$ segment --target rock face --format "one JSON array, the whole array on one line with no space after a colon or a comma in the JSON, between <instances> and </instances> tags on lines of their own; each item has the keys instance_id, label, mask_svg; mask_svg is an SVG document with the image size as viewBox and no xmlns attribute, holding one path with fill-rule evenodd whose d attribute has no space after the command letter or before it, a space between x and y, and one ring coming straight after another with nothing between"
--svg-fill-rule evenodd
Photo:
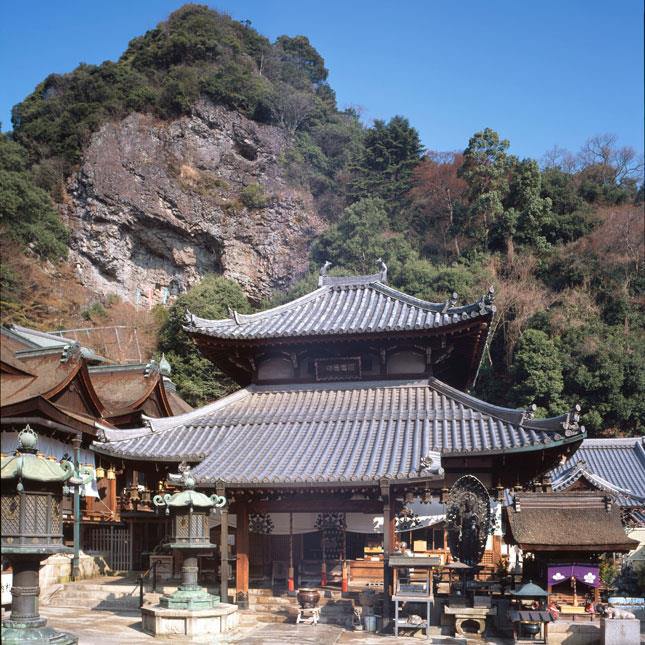
<instances>
[{"instance_id":1,"label":"rock face","mask_svg":"<svg viewBox=\"0 0 645 645\"><path fill-rule=\"evenodd\" d=\"M286 135L276 127L259 124L223 107L200 101L190 115L165 123L150 115L134 114L117 123L106 124L93 136L78 173L70 181L63 213L71 230L71 258L83 283L100 293L114 293L142 307L169 300L208 273L219 273L238 282L252 300L259 301L274 289L286 287L307 268L308 246L324 225L315 213L311 194L287 185L279 158L289 145Z\"/></svg>"}]
</instances>

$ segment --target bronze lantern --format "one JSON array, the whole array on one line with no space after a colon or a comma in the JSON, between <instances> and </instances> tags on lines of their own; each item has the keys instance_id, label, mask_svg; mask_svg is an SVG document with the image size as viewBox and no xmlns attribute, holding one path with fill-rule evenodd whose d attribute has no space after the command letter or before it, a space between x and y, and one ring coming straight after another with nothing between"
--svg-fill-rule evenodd
<instances>
[{"instance_id":1,"label":"bronze lantern","mask_svg":"<svg viewBox=\"0 0 645 645\"><path fill-rule=\"evenodd\" d=\"M10 561L13 571L11 617L2 621L2 643L54 643L62 645L77 643L77 638L70 634L56 631L46 626L47 620L40 617L38 608L40 563L50 555L57 553L72 553L72 549L63 545L61 505L63 482L75 483L76 474L73 464L65 460L58 462L48 460L37 454L37 435L28 425L19 433L17 448L13 456L3 456L1 460L1 477L2 483L1 506L2 517L1 552Z\"/></svg>"},{"instance_id":2,"label":"bronze lantern","mask_svg":"<svg viewBox=\"0 0 645 645\"><path fill-rule=\"evenodd\" d=\"M181 552L184 557L182 567L182 581L177 591L170 595L164 595L160 600L161 607L171 609L185 609L190 610L209 609L219 603L219 597L207 593L198 583L198 554L211 550L216 546L210 542L208 519L211 510L223 507L226 503L225 497L214 495L208 496L195 490L195 481L190 472L190 467L182 463L179 475L168 475L171 482L178 484L184 489L173 494L158 495L154 497L153 502L158 507L165 506L167 514L172 514L170 548Z\"/></svg>"}]
</instances>

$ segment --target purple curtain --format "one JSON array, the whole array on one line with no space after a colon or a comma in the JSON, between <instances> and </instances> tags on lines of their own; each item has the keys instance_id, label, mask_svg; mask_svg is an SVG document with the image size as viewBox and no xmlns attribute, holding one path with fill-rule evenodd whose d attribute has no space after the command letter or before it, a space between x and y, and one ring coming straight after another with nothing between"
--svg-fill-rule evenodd
<instances>
[{"instance_id":1,"label":"purple curtain","mask_svg":"<svg viewBox=\"0 0 645 645\"><path fill-rule=\"evenodd\" d=\"M548 566L548 584L555 585L565 581L573 577L578 581L594 588L600 586L599 569L599 565L573 564L565 565L552 565Z\"/></svg>"}]
</instances>

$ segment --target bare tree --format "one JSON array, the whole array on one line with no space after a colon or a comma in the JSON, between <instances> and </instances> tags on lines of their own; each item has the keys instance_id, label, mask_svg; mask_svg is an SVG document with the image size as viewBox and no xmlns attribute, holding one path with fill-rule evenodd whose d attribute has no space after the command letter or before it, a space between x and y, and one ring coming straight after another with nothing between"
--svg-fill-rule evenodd
<instances>
[{"instance_id":1,"label":"bare tree","mask_svg":"<svg viewBox=\"0 0 645 645\"><path fill-rule=\"evenodd\" d=\"M586 141L578 155L578 163L581 170L592 167L598 168L602 182L619 184L628 179L640 180L643 170L643 157L638 155L632 147L628 146L618 147L617 142L617 135L605 133L593 136Z\"/></svg>"},{"instance_id":2,"label":"bare tree","mask_svg":"<svg viewBox=\"0 0 645 645\"><path fill-rule=\"evenodd\" d=\"M461 253L458 237L454 230L454 220L456 203L464 199L467 187L467 183L456 174L463 161L462 153L429 151L423 160L413 171L413 187L410 191L409 195L426 220L427 231L432 234L440 233L444 253L447 257L449 243L448 239L451 235L455 254L458 258Z\"/></svg>"},{"instance_id":3,"label":"bare tree","mask_svg":"<svg viewBox=\"0 0 645 645\"><path fill-rule=\"evenodd\" d=\"M541 167L544 169L548 169L555 168L567 173L572 173L576 171L577 167L577 161L576 156L566 149L555 145L542 156L541 163Z\"/></svg>"},{"instance_id":4,"label":"bare tree","mask_svg":"<svg viewBox=\"0 0 645 645\"><path fill-rule=\"evenodd\" d=\"M310 93L297 90L290 86L284 83L278 83L276 90L271 100L271 108L276 119L284 129L293 134L304 124L311 115L315 106L314 98Z\"/></svg>"}]
</instances>

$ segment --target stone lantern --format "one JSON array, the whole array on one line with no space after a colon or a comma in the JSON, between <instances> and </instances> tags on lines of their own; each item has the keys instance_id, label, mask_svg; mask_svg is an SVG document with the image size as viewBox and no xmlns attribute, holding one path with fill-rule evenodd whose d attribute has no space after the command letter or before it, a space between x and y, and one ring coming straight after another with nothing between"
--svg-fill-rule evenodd
<instances>
[{"instance_id":1,"label":"stone lantern","mask_svg":"<svg viewBox=\"0 0 645 645\"><path fill-rule=\"evenodd\" d=\"M13 570L12 597L12 611L10 617L2 621L2 643L52 643L66 645L79 642L76 637L68 633L58 632L46 626L47 620L40 617L38 608L40 563L50 555L58 553L73 553L72 549L63 545L61 505L63 481L74 483L77 479L73 464L66 460L59 462L50 461L37 454L37 434L27 425L19 434L15 455L1 458L1 478L2 482L1 505L2 526L1 537L1 552L10 562Z\"/></svg>"},{"instance_id":2,"label":"stone lantern","mask_svg":"<svg viewBox=\"0 0 645 645\"><path fill-rule=\"evenodd\" d=\"M189 636L221 633L235 627L238 621L236 606L220 602L219 596L212 595L198 585L198 555L213 550L217 546L210 543L208 516L213 509L222 508L226 503L226 498L216 495L208 496L195 490L195 481L190 472L190 467L182 463L179 475L169 475L169 480L183 489L173 494L156 495L152 502L158 507L165 507L165 513L171 515L171 541L168 547L181 553L183 557L181 584L174 593L162 596L158 606L142 606L143 631L158 636L183 634Z\"/></svg>"}]
</instances>

